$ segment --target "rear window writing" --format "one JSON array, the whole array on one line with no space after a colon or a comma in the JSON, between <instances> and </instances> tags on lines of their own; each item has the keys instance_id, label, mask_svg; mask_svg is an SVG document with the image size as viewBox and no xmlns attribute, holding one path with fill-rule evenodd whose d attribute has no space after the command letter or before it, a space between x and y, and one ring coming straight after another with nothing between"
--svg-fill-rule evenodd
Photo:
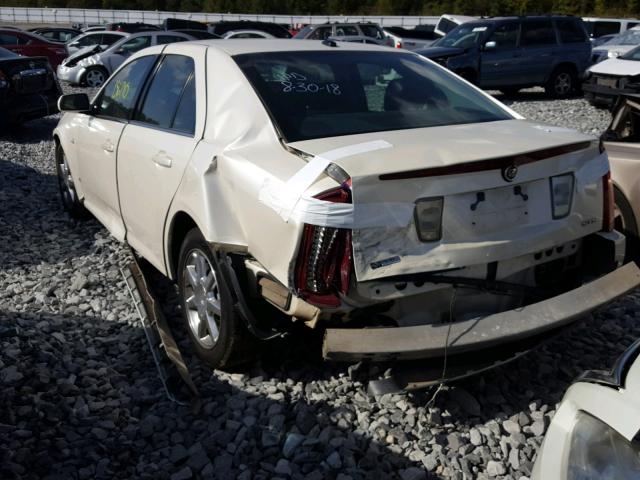
<instances>
[{"instance_id":1,"label":"rear window writing","mask_svg":"<svg viewBox=\"0 0 640 480\"><path fill-rule=\"evenodd\" d=\"M291 141L370 132L503 120L511 118L509 114L489 99L452 75L413 54L357 51L333 52L280 52L238 55L234 58L257 92L286 140Z\"/></svg>"}]
</instances>

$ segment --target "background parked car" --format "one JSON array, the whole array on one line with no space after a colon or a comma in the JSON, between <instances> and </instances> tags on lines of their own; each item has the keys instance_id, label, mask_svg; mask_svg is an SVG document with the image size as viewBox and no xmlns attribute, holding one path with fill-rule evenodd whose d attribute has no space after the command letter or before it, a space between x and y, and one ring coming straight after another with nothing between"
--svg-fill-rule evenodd
<instances>
[{"instance_id":1,"label":"background parked car","mask_svg":"<svg viewBox=\"0 0 640 480\"><path fill-rule=\"evenodd\" d=\"M554 415L537 456L531 477L532 480L562 479L567 480L634 480L640 477L640 445L638 441L640 425L640 340L633 343L618 359L610 370L587 371L570 386Z\"/></svg>"},{"instance_id":2,"label":"background parked car","mask_svg":"<svg viewBox=\"0 0 640 480\"><path fill-rule=\"evenodd\" d=\"M447 35L451 31L455 28L460 25L468 22L477 20L477 17L458 15L442 14L435 26L434 30L438 35L443 36Z\"/></svg>"},{"instance_id":3,"label":"background parked car","mask_svg":"<svg viewBox=\"0 0 640 480\"><path fill-rule=\"evenodd\" d=\"M360 35L356 36L330 37L326 39L326 41L343 42L360 43L377 45L390 46L390 39L380 40L373 39L373 38Z\"/></svg>"},{"instance_id":4,"label":"background parked car","mask_svg":"<svg viewBox=\"0 0 640 480\"><path fill-rule=\"evenodd\" d=\"M266 32L258 30L232 30L225 33L221 38L228 39L261 39L259 38L268 39L277 38L272 35Z\"/></svg>"},{"instance_id":5,"label":"background parked car","mask_svg":"<svg viewBox=\"0 0 640 480\"><path fill-rule=\"evenodd\" d=\"M600 37L596 38L591 38L592 46L594 48L602 45L610 41L615 38L618 34L610 34L608 35L604 35Z\"/></svg>"},{"instance_id":6,"label":"background parked car","mask_svg":"<svg viewBox=\"0 0 640 480\"><path fill-rule=\"evenodd\" d=\"M585 75L585 80L582 87L586 98L594 106L613 107L620 94L640 93L640 45L623 55L605 60L590 67Z\"/></svg>"},{"instance_id":7,"label":"background parked car","mask_svg":"<svg viewBox=\"0 0 640 480\"><path fill-rule=\"evenodd\" d=\"M133 23L121 22L116 23L112 23L105 26L105 30L110 31L117 31L129 33L134 33L146 31L151 31L160 30L160 26L137 22Z\"/></svg>"},{"instance_id":8,"label":"background parked car","mask_svg":"<svg viewBox=\"0 0 640 480\"><path fill-rule=\"evenodd\" d=\"M555 97L565 97L577 90L579 77L590 64L591 45L581 20L577 17L563 16L529 16L525 17L509 17L479 20L458 26L441 39L434 42L433 46L416 52L437 62L483 88L498 89L510 95L525 87L543 86L548 95Z\"/></svg>"},{"instance_id":9,"label":"background parked car","mask_svg":"<svg viewBox=\"0 0 640 480\"><path fill-rule=\"evenodd\" d=\"M187 34L195 39L201 40L218 39L222 38L206 30L192 29L176 29L170 31Z\"/></svg>"},{"instance_id":10,"label":"background parked car","mask_svg":"<svg viewBox=\"0 0 640 480\"><path fill-rule=\"evenodd\" d=\"M388 44L396 48L404 48L410 50L414 50L430 46L434 41L440 38L440 36L432 30L412 29L411 30L400 27L384 27L383 30L387 37L392 40Z\"/></svg>"},{"instance_id":11,"label":"background parked car","mask_svg":"<svg viewBox=\"0 0 640 480\"><path fill-rule=\"evenodd\" d=\"M106 25L92 25L94 26L89 26L82 29L82 32L87 33L87 32L102 31L106 30Z\"/></svg>"},{"instance_id":12,"label":"background parked car","mask_svg":"<svg viewBox=\"0 0 640 480\"><path fill-rule=\"evenodd\" d=\"M614 187L615 211L615 222L616 230L624 233L627 240L627 260L636 259L640 249L639 233L640 211L640 95L634 94L624 94L619 97L614 110L611 124L602 137L608 154Z\"/></svg>"},{"instance_id":13,"label":"background parked car","mask_svg":"<svg viewBox=\"0 0 640 480\"><path fill-rule=\"evenodd\" d=\"M291 38L291 35L286 27L279 24L266 22L250 21L240 20L242 21L222 21L209 24L209 32L213 33L221 37L226 33L233 30L257 30L265 32L277 38Z\"/></svg>"},{"instance_id":14,"label":"background parked car","mask_svg":"<svg viewBox=\"0 0 640 480\"><path fill-rule=\"evenodd\" d=\"M162 29L167 30L179 31L180 30L200 30L207 31L208 29L207 24L201 22L183 19L170 18L166 18L162 25Z\"/></svg>"},{"instance_id":15,"label":"background parked car","mask_svg":"<svg viewBox=\"0 0 640 480\"><path fill-rule=\"evenodd\" d=\"M58 98L62 93L47 57L24 57L0 47L0 126L17 123L50 115L58 112L57 105Z\"/></svg>"},{"instance_id":16,"label":"background parked car","mask_svg":"<svg viewBox=\"0 0 640 480\"><path fill-rule=\"evenodd\" d=\"M618 34L634 27L640 25L640 20L634 19L605 18L591 17L583 17L584 24L590 38L598 38L605 35Z\"/></svg>"},{"instance_id":17,"label":"background parked car","mask_svg":"<svg viewBox=\"0 0 640 480\"><path fill-rule=\"evenodd\" d=\"M67 57L68 52L65 46L59 43L53 42L34 34L22 31L14 30L0 30L0 47L4 48L20 55L30 57L43 56L47 58L54 69Z\"/></svg>"},{"instance_id":18,"label":"background parked car","mask_svg":"<svg viewBox=\"0 0 640 480\"><path fill-rule=\"evenodd\" d=\"M131 55L143 49L151 46L184 41L196 40L196 37L184 33L169 31L150 31L131 34L115 43L104 51L97 45L79 51L67 58L57 69L57 75L60 80L76 85L83 84L94 88L101 86L114 71Z\"/></svg>"},{"instance_id":19,"label":"background parked car","mask_svg":"<svg viewBox=\"0 0 640 480\"><path fill-rule=\"evenodd\" d=\"M75 53L78 51L87 47L98 45L103 49L107 48L114 43L128 36L129 34L122 32L93 31L93 32L84 33L73 39L66 45L68 51L70 55Z\"/></svg>"},{"instance_id":20,"label":"background parked car","mask_svg":"<svg viewBox=\"0 0 640 480\"><path fill-rule=\"evenodd\" d=\"M345 37L362 36L369 37L378 41L385 41L387 36L380 26L374 23L327 23L323 24L318 24L308 25L301 29L293 38L296 39L322 40L332 37Z\"/></svg>"},{"instance_id":21,"label":"background parked car","mask_svg":"<svg viewBox=\"0 0 640 480\"><path fill-rule=\"evenodd\" d=\"M31 29L30 32L34 33L51 41L62 43L66 43L83 33L80 30L68 28L52 28L39 28Z\"/></svg>"},{"instance_id":22,"label":"background parked car","mask_svg":"<svg viewBox=\"0 0 640 480\"><path fill-rule=\"evenodd\" d=\"M607 42L593 49L592 54L592 63L597 63L605 60L608 58L614 58L627 52L640 44L640 27L635 27L616 36Z\"/></svg>"}]
</instances>

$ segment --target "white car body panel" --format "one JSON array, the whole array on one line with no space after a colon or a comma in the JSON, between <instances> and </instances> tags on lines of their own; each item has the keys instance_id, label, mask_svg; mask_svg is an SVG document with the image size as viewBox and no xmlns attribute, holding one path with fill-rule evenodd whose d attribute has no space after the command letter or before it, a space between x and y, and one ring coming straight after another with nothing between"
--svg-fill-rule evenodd
<instances>
[{"instance_id":1,"label":"white car body panel","mask_svg":"<svg viewBox=\"0 0 640 480\"><path fill-rule=\"evenodd\" d=\"M640 74L640 61L626 60L619 58L612 58L596 64L589 68L589 71L593 73L618 76L631 76Z\"/></svg>"}]
</instances>

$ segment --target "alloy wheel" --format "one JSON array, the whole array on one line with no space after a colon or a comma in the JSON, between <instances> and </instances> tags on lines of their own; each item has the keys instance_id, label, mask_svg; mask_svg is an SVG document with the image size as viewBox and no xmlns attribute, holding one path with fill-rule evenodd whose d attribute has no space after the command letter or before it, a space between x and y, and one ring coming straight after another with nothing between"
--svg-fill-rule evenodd
<instances>
[{"instance_id":1,"label":"alloy wheel","mask_svg":"<svg viewBox=\"0 0 640 480\"><path fill-rule=\"evenodd\" d=\"M71 207L77 199L77 197L74 182L67 161L66 155L63 151L59 156L58 165L58 179L64 204Z\"/></svg>"},{"instance_id":2,"label":"alloy wheel","mask_svg":"<svg viewBox=\"0 0 640 480\"><path fill-rule=\"evenodd\" d=\"M194 249L189 252L183 270L183 290L182 294L187 311L186 315L191 332L196 341L205 349L213 349L220 335L221 305L220 290L214 269L206 254L201 249Z\"/></svg>"},{"instance_id":3,"label":"alloy wheel","mask_svg":"<svg viewBox=\"0 0 640 480\"><path fill-rule=\"evenodd\" d=\"M572 84L572 78L570 74L566 72L561 72L556 78L554 87L556 94L561 96L566 95L571 92Z\"/></svg>"},{"instance_id":4,"label":"alloy wheel","mask_svg":"<svg viewBox=\"0 0 640 480\"><path fill-rule=\"evenodd\" d=\"M105 82L105 74L101 70L95 69L87 71L85 79L87 86L94 88L99 87Z\"/></svg>"}]
</instances>

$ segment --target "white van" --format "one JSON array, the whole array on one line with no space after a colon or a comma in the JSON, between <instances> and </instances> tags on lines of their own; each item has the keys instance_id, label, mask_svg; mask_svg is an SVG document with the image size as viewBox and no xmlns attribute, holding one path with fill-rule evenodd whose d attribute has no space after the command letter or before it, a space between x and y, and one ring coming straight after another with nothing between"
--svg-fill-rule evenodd
<instances>
[{"instance_id":1,"label":"white van","mask_svg":"<svg viewBox=\"0 0 640 480\"><path fill-rule=\"evenodd\" d=\"M445 36L448 32L452 30L459 25L473 20L477 20L477 17L444 14L440 16L440 17L435 27L434 31L441 36Z\"/></svg>"},{"instance_id":2,"label":"white van","mask_svg":"<svg viewBox=\"0 0 640 480\"><path fill-rule=\"evenodd\" d=\"M636 19L603 18L592 17L583 17L584 23L590 38L594 39L606 35L617 34L621 33L638 25L640 25L640 20Z\"/></svg>"}]
</instances>

